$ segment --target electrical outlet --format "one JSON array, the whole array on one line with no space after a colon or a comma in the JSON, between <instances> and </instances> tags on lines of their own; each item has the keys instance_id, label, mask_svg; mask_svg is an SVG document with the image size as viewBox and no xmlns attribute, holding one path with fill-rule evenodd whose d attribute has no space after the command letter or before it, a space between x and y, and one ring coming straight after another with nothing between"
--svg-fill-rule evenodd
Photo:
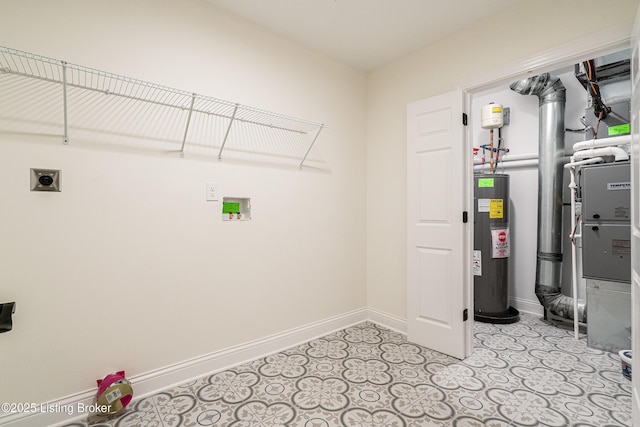
<instances>
[{"instance_id":1,"label":"electrical outlet","mask_svg":"<svg viewBox=\"0 0 640 427\"><path fill-rule=\"evenodd\" d=\"M207 182L206 185L206 200L209 201L218 201L219 199L219 183Z\"/></svg>"}]
</instances>

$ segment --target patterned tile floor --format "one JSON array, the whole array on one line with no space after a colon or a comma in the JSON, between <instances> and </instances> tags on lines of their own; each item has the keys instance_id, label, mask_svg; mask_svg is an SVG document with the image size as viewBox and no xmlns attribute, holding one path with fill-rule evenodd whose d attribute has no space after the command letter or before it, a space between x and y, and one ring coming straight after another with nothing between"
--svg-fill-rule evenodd
<instances>
[{"instance_id":1,"label":"patterned tile floor","mask_svg":"<svg viewBox=\"0 0 640 427\"><path fill-rule=\"evenodd\" d=\"M284 426L315 427L346 426L350 427L495 426L573 426L578 427L631 426L631 383L622 377L618 355L587 348L585 337L574 341L573 331L532 316L524 315L519 323L508 325L475 323L475 349L472 356L462 361L407 342L405 336L368 322L348 328L268 357L199 379L134 402L118 418L90 418L66 427L142 427L213 426L258 427Z\"/></svg>"}]
</instances>

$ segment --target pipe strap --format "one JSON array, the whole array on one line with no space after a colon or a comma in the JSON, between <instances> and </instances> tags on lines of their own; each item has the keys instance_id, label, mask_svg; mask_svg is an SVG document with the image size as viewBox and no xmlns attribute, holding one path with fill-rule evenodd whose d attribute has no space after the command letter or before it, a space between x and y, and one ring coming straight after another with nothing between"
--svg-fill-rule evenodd
<instances>
[{"instance_id":1,"label":"pipe strap","mask_svg":"<svg viewBox=\"0 0 640 427\"><path fill-rule=\"evenodd\" d=\"M537 252L537 256L538 260L542 261L561 262L562 262L563 258L563 257L562 253L555 253L541 252Z\"/></svg>"}]
</instances>

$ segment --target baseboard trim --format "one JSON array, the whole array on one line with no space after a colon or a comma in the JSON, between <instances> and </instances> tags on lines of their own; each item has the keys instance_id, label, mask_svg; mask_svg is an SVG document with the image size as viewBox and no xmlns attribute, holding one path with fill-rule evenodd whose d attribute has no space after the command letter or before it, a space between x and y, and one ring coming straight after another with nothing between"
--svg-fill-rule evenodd
<instances>
[{"instance_id":1,"label":"baseboard trim","mask_svg":"<svg viewBox=\"0 0 640 427\"><path fill-rule=\"evenodd\" d=\"M391 314L372 308L368 308L368 320L372 322L406 335L407 333L407 320Z\"/></svg>"},{"instance_id":2,"label":"baseboard trim","mask_svg":"<svg viewBox=\"0 0 640 427\"><path fill-rule=\"evenodd\" d=\"M370 319L370 309L362 308L326 319L291 329L256 340L201 356L128 378L134 387L136 400L142 399L163 390L218 371L226 369L279 352L297 345L368 320L394 329L397 322L393 316L378 312ZM38 411L31 413L0 415L0 425L10 427L39 427L44 425L57 426L86 418L88 414L78 414L77 408L94 404L95 390L89 390L41 404L46 408L56 408L49 412Z\"/></svg>"},{"instance_id":3,"label":"baseboard trim","mask_svg":"<svg viewBox=\"0 0 640 427\"><path fill-rule=\"evenodd\" d=\"M509 299L510 303L513 307L517 309L521 312L541 317L545 314L542 306L537 300L533 301L525 299L520 298L510 297Z\"/></svg>"}]
</instances>

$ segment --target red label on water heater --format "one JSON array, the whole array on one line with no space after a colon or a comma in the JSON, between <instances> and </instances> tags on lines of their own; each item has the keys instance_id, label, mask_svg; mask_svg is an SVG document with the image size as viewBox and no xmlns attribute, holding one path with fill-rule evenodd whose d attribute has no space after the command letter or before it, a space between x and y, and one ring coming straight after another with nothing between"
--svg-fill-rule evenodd
<instances>
[{"instance_id":1,"label":"red label on water heater","mask_svg":"<svg viewBox=\"0 0 640 427\"><path fill-rule=\"evenodd\" d=\"M492 241L492 258L506 258L510 256L509 228L497 228L495 229L491 229Z\"/></svg>"}]
</instances>

